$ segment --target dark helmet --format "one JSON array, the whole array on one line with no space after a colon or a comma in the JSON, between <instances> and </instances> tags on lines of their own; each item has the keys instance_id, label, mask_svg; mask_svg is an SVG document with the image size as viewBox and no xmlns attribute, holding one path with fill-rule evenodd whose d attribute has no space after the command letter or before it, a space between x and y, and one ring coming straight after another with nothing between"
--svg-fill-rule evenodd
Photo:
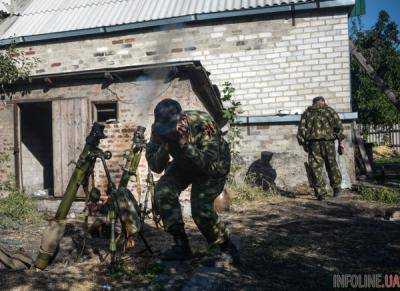
<instances>
[{"instance_id":1,"label":"dark helmet","mask_svg":"<svg viewBox=\"0 0 400 291\"><path fill-rule=\"evenodd\" d=\"M315 104L320 101L324 101L325 103L325 101L324 97L320 96L313 98L312 103Z\"/></svg>"},{"instance_id":2,"label":"dark helmet","mask_svg":"<svg viewBox=\"0 0 400 291\"><path fill-rule=\"evenodd\" d=\"M167 135L175 130L178 122L181 116L182 109L180 105L177 101L170 99L164 99L157 104L154 110L155 121L154 125L154 129L157 134L161 136Z\"/></svg>"}]
</instances>

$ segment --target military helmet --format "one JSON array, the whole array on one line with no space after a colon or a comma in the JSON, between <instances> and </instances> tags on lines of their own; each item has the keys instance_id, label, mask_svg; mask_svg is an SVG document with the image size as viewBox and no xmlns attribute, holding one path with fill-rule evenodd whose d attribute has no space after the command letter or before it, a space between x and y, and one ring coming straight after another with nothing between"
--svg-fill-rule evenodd
<instances>
[{"instance_id":1,"label":"military helmet","mask_svg":"<svg viewBox=\"0 0 400 291\"><path fill-rule=\"evenodd\" d=\"M154 129L157 134L161 136L167 135L175 130L181 115L182 109L180 105L177 101L170 99L164 99L157 104L154 110L155 121L154 125Z\"/></svg>"}]
</instances>

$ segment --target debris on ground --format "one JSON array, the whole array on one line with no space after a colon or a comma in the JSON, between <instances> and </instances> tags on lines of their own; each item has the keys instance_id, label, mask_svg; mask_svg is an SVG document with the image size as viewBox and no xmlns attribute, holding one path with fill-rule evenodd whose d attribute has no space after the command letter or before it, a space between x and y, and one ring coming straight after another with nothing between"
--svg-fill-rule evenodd
<instances>
[{"instance_id":1,"label":"debris on ground","mask_svg":"<svg viewBox=\"0 0 400 291\"><path fill-rule=\"evenodd\" d=\"M68 219L68 227L55 261L44 272L33 270L17 272L1 267L0 284L3 290L90 290L94 289L107 290L119 289L140 290L238 290L327 290L332 288L332 274L389 273L400 273L400 258L396 255L400 249L400 231L398 219L400 209L396 206L370 201L358 200L353 193L348 192L338 199L329 198L325 201L317 201L311 196L299 196L295 199L277 196L266 196L257 200L232 205L231 211L221 214L236 240L240 240L241 266L235 266L229 256L223 255L210 256L205 241L191 220L186 220L186 228L195 257L187 262L164 262L159 260L159 254L172 245L172 239L162 230L156 228L149 219L144 232L155 254L148 253L140 240L137 240L135 247L125 254L114 268L110 268L108 250L108 241L103 238L84 240L83 222L78 219ZM0 245L9 251L23 248L30 256L35 257L39 248L41 236L46 223L33 226L25 226L19 229L0 229ZM385 213L390 215L389 219L385 219Z\"/></svg>"}]
</instances>

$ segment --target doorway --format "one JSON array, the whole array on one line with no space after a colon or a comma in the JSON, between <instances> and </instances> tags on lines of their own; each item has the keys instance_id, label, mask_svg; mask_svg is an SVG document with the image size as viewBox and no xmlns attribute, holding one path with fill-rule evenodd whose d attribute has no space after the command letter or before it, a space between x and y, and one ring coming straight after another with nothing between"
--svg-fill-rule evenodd
<instances>
[{"instance_id":1,"label":"doorway","mask_svg":"<svg viewBox=\"0 0 400 291\"><path fill-rule=\"evenodd\" d=\"M54 187L53 176L53 157L52 134L52 106L51 102L29 102L29 103L19 103L20 115L20 126L21 176L23 189L29 194L37 193L37 195L42 195L45 193L52 195Z\"/></svg>"}]
</instances>

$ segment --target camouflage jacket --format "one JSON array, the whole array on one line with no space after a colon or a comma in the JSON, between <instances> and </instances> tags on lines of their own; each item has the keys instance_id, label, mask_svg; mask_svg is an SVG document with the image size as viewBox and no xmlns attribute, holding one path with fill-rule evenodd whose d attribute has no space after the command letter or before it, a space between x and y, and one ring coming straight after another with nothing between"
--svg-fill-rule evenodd
<instances>
[{"instance_id":1,"label":"camouflage jacket","mask_svg":"<svg viewBox=\"0 0 400 291\"><path fill-rule=\"evenodd\" d=\"M188 143L181 147L178 142L172 143L168 143L168 151L164 145L156 143L152 137L146 146L146 158L152 171L159 173L166 169L168 165L173 165L177 167L182 171L186 171L188 175L204 175L216 177L221 177L229 174L231 158L228 143L224 140L219 129L210 115L204 112L192 110L183 112L187 115L189 128L188 129L189 134ZM169 162L171 156L173 157L173 161Z\"/></svg>"},{"instance_id":2,"label":"camouflage jacket","mask_svg":"<svg viewBox=\"0 0 400 291\"><path fill-rule=\"evenodd\" d=\"M340 119L338 115L335 110L328 106L321 107L315 106L309 106L306 110L302 115L298 129L297 137L299 144L303 146L307 144L305 143L312 140L343 140L345 137L343 133L343 127Z\"/></svg>"}]
</instances>

